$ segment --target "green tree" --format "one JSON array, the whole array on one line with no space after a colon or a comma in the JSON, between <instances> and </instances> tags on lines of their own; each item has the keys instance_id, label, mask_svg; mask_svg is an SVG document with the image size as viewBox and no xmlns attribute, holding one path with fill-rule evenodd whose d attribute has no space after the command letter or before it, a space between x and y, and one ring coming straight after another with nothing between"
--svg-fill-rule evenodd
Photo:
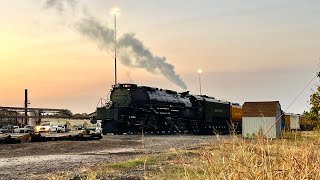
<instances>
[{"instance_id":1,"label":"green tree","mask_svg":"<svg viewBox=\"0 0 320 180\"><path fill-rule=\"evenodd\" d=\"M304 116L308 122L318 128L320 128L320 86L318 86L315 92L310 96L310 100L309 102L311 106L310 111L306 111L304 112ZM317 76L320 78L320 71Z\"/></svg>"}]
</instances>

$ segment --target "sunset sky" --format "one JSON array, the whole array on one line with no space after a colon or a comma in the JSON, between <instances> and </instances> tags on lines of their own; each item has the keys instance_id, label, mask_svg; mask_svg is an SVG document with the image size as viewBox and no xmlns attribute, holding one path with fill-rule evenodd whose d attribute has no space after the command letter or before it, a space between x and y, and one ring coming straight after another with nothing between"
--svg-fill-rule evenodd
<instances>
[{"instance_id":1,"label":"sunset sky","mask_svg":"<svg viewBox=\"0 0 320 180\"><path fill-rule=\"evenodd\" d=\"M113 17L110 11L117 6L121 12L117 18L118 36L127 33L134 33L155 56L166 57L166 62L174 66L176 72L186 84L188 90L195 94L199 93L198 68L204 70L201 76L202 93L221 99L242 104L246 101L279 100L284 111L289 105L317 73L320 54L320 1L312 0L305 1L297 0L201 0L197 1L187 0L133 0L79 0L73 8L65 7L59 11L59 7L45 8L45 1L37 0L0 0L0 83L0 106L23 106L25 88L29 89L30 107L65 108L73 112L90 113L94 111L100 98L106 98L114 80L114 56L112 50L102 49L96 42L80 33L75 27L75 22L85 16L93 17L109 28L113 28ZM180 87L169 81L160 73L151 73L141 68L130 68L121 64L119 59L118 74L118 82L128 82L143 85L183 91ZM308 99L319 80L315 79L287 112L300 113L309 108Z\"/></svg>"}]
</instances>

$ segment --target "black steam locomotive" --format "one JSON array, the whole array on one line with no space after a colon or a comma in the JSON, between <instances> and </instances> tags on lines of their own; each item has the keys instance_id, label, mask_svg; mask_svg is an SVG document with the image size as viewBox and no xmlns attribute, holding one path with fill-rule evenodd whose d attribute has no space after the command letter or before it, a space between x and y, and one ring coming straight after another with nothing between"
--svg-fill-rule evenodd
<instances>
[{"instance_id":1,"label":"black steam locomotive","mask_svg":"<svg viewBox=\"0 0 320 180\"><path fill-rule=\"evenodd\" d=\"M161 134L164 133L185 133L187 132L197 134L227 133L234 128L234 124L239 127L239 123L233 123L232 120L233 113L232 112L233 107L240 107L229 102L221 101L214 98L203 95L190 95L189 92L178 93L175 91L149 87L145 86L138 86L135 84L118 84L113 86L110 96L110 100L106 106L98 107L93 121L101 120L103 130L103 134L110 133L118 134L129 133L139 133L144 132Z\"/></svg>"}]
</instances>

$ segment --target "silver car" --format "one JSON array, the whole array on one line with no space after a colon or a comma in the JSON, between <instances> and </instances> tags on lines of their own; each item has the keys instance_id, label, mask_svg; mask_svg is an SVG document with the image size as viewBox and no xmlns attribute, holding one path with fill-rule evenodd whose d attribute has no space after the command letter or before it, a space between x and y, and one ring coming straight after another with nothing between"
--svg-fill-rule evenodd
<instances>
[{"instance_id":1,"label":"silver car","mask_svg":"<svg viewBox=\"0 0 320 180\"><path fill-rule=\"evenodd\" d=\"M15 134L16 133L30 133L34 132L34 126L30 125L27 125L22 128L20 128L14 129Z\"/></svg>"}]
</instances>

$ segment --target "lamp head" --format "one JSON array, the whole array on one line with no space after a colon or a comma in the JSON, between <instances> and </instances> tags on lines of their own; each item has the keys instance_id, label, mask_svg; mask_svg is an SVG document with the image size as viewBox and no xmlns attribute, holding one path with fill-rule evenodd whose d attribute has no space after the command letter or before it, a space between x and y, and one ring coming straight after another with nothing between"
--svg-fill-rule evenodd
<instances>
[{"instance_id":1,"label":"lamp head","mask_svg":"<svg viewBox=\"0 0 320 180\"><path fill-rule=\"evenodd\" d=\"M111 10L111 14L117 16L120 14L120 9L116 7L115 7Z\"/></svg>"}]
</instances>

